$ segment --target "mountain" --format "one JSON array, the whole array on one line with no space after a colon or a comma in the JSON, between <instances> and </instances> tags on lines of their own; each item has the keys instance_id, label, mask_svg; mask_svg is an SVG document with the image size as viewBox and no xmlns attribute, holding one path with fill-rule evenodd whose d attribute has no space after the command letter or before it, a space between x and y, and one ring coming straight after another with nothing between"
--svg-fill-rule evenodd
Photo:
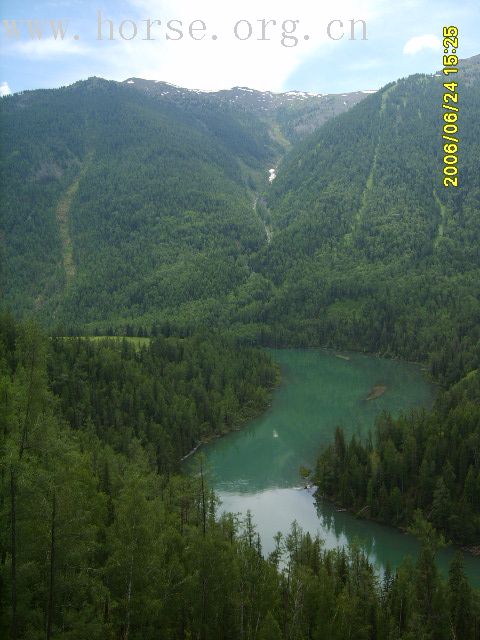
<instances>
[{"instance_id":1,"label":"mountain","mask_svg":"<svg viewBox=\"0 0 480 640\"><path fill-rule=\"evenodd\" d=\"M160 325L186 333L199 326L222 326L251 343L341 346L430 361L436 377L455 380L478 363L479 318L480 105L479 56L459 63L459 188L443 186L443 74L415 75L389 84L299 140L304 122L307 130L327 115L324 97L297 93L273 94L238 88L220 92L198 92L133 78L119 84L95 78L59 90L26 92L1 100L4 202L5 304L21 316L34 312L48 325L76 326L89 331ZM276 166L278 176L269 184L268 169Z\"/></svg>"},{"instance_id":2,"label":"mountain","mask_svg":"<svg viewBox=\"0 0 480 640\"><path fill-rule=\"evenodd\" d=\"M211 295L217 297L241 278L245 268L241 257L259 248L265 230L252 206L251 188L255 188L257 176L278 150L265 125L251 117L240 117L212 108L205 113L160 101L118 83L92 79L60 90L25 92L2 101L2 167L6 301L17 312L35 311L45 318L66 308L64 316L84 322L94 318L121 315L124 310L138 315L145 308L179 304L183 296L193 299Z\"/></svg>"},{"instance_id":3,"label":"mountain","mask_svg":"<svg viewBox=\"0 0 480 640\"><path fill-rule=\"evenodd\" d=\"M250 277L249 257L266 243L266 232L259 208L255 207L256 193L267 188L268 167L273 167L293 139L366 95L358 93L339 101L336 97L261 93L246 89L212 93L195 92L161 83L131 79L121 84L94 78L61 89L24 92L1 100L1 141L3 152L0 169L3 193L3 278L4 304L20 315L35 313L46 323L82 324L146 316L163 309L165 317L189 302L188 316L198 315L195 305L201 303L202 313Z\"/></svg>"}]
</instances>

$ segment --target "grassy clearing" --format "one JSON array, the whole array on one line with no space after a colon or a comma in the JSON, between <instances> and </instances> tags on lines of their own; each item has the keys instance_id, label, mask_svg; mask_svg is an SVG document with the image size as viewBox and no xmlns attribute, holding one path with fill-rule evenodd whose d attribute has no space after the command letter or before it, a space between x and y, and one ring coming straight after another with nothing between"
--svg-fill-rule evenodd
<instances>
[{"instance_id":1,"label":"grassy clearing","mask_svg":"<svg viewBox=\"0 0 480 640\"><path fill-rule=\"evenodd\" d=\"M87 335L83 336L79 336L83 339L87 339L93 341L101 341L105 340L122 342L120 341L126 340L134 344L137 349L149 345L151 338L149 337L140 337L118 336L92 336ZM64 337L67 339L75 339L75 337Z\"/></svg>"}]
</instances>

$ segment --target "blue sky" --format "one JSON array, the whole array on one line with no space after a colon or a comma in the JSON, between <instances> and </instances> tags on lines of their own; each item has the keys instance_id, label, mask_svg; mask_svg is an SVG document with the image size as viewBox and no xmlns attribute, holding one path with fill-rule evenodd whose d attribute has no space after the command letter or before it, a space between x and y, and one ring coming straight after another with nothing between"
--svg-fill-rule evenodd
<instances>
[{"instance_id":1,"label":"blue sky","mask_svg":"<svg viewBox=\"0 0 480 640\"><path fill-rule=\"evenodd\" d=\"M28 89L57 87L94 75L120 80L133 76L163 80L191 88L216 89L240 85L266 90L301 90L327 93L377 88L396 78L419 72L433 72L442 66L443 48L441 44L442 26L454 25L459 27L459 57L469 57L480 52L480 4L479 0L367 0L288 0L244 0L237 6L227 0L120 0L116 2L97 0L22 1L3 0L1 9L0 40L1 53L0 74L0 92L4 94ZM348 39L351 19L366 21L367 41L361 39L361 22L357 26L357 40ZM63 39L52 37L50 19L57 25L60 19L66 31ZM17 20L18 38L7 36L4 20ZM43 37L31 36L27 23L39 19ZM98 40L98 14L101 10L103 40ZM197 21L191 38L188 25L196 20L205 22L206 29ZM112 21L114 39L110 41L107 19ZM150 41L146 39L147 20L151 21ZM285 38L282 34L294 29L294 20L298 20L295 32ZM334 20L330 34L337 39L328 38L327 25ZM234 26L239 20L238 37L234 33ZM170 23L177 31L167 28L167 21L178 21ZM120 37L119 28L122 21L124 38ZM248 22L253 29L248 39Z\"/></svg>"}]
</instances>

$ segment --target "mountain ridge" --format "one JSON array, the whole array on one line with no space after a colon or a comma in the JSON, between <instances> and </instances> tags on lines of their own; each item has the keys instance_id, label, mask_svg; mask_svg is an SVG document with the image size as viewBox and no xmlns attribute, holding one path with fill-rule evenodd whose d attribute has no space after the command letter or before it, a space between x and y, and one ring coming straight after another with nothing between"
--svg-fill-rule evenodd
<instances>
[{"instance_id":1,"label":"mountain ridge","mask_svg":"<svg viewBox=\"0 0 480 640\"><path fill-rule=\"evenodd\" d=\"M203 102L207 105L217 104L223 107L256 114L264 118L273 119L273 126L279 126L283 134L289 142L295 142L309 134L329 119L346 111L365 98L372 91L359 91L334 94L316 94L300 91L289 91L283 92L261 91L245 87L236 87L215 91L206 91L184 88L161 81L146 80L132 77L122 82L133 89L145 92L164 100Z\"/></svg>"}]
</instances>

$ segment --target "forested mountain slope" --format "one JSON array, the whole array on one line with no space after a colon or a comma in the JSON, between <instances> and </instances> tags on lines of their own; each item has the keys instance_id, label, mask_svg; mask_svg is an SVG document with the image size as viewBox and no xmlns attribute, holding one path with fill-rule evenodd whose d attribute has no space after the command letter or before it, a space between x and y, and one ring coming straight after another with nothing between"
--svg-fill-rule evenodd
<instances>
[{"instance_id":1,"label":"forested mountain slope","mask_svg":"<svg viewBox=\"0 0 480 640\"><path fill-rule=\"evenodd\" d=\"M444 76L415 76L393 83L325 126L297 147L286 157L270 190L269 204L275 230L271 244L258 254L256 268L275 284L275 292L262 312L266 325L277 325L276 336L311 344L333 344L391 353L417 359L433 358L435 374L449 378L448 369L459 369L453 376L478 366L480 271L480 65L474 62L458 77L460 100L459 188L446 190L443 185L442 97Z\"/></svg>"},{"instance_id":2,"label":"forested mountain slope","mask_svg":"<svg viewBox=\"0 0 480 640\"><path fill-rule=\"evenodd\" d=\"M34 311L51 321L60 307L65 317L83 322L93 318L141 313L145 307L164 307L187 299L218 296L245 278L244 256L257 249L266 235L247 189L250 173L255 173L274 150L265 126L251 118L244 124L228 113L196 114L159 101L117 83L94 79L61 90L28 92L2 100L2 176L6 301L17 313Z\"/></svg>"},{"instance_id":3,"label":"forested mountain slope","mask_svg":"<svg viewBox=\"0 0 480 640\"><path fill-rule=\"evenodd\" d=\"M267 186L268 168L274 165L289 143L286 136L296 139L319 123L366 96L361 93L348 97L263 94L244 89L211 94L189 91L161 83L133 80L119 83L93 78L58 90L33 91L7 97L0 102L2 124L2 252L5 263L2 286L6 305L19 315L35 312L46 323L84 324L93 321L137 317L164 309L166 316L183 304L217 300L246 280L250 272L248 257L266 243L265 227L254 205L254 192Z\"/></svg>"}]
</instances>

